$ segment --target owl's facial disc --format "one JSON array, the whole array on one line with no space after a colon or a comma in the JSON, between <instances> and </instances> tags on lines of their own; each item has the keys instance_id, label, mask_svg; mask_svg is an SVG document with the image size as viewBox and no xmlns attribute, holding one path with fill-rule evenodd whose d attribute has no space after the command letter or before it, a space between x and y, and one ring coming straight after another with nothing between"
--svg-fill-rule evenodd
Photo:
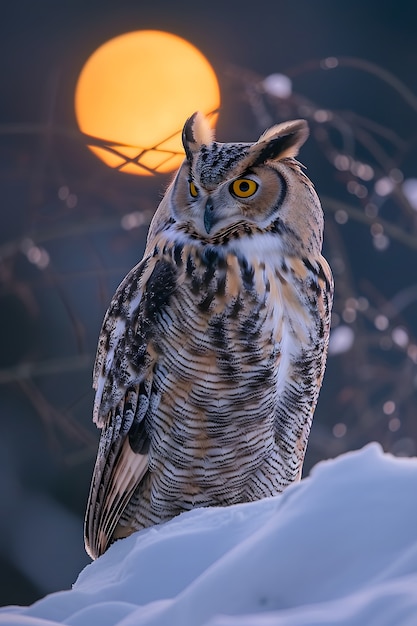
<instances>
[{"instance_id":1,"label":"owl's facial disc","mask_svg":"<svg viewBox=\"0 0 417 626\"><path fill-rule=\"evenodd\" d=\"M225 218L229 220L233 218L233 213L235 210L235 218L240 220L245 210L251 201L252 197L256 195L260 186L260 180L255 176L250 174L243 176L223 185L223 193L227 194L227 199L220 200L219 198L214 199L210 194L205 201L203 219L204 227L207 234L210 234L212 228ZM198 194L193 192L196 187L192 188L193 183L190 183L190 195L195 199ZM233 199L239 203L229 202Z\"/></svg>"}]
</instances>

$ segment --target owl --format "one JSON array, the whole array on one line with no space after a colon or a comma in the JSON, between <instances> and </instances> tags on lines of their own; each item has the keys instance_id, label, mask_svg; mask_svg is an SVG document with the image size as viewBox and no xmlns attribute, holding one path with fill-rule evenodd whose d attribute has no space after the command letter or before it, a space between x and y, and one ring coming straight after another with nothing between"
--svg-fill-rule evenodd
<instances>
[{"instance_id":1,"label":"owl","mask_svg":"<svg viewBox=\"0 0 417 626\"><path fill-rule=\"evenodd\" d=\"M182 512L197 507L233 505L275 495L300 478L310 428L324 372L328 344L333 285L331 270L322 255L323 213L316 192L295 157L308 135L308 124L302 119L270 127L255 143L216 143L206 118L198 112L186 121L183 131L185 158L151 221L143 260L127 274L114 295L102 325L94 371L94 421L102 430L88 501L85 525L86 550L95 559L116 540L144 528L167 521Z\"/></svg>"}]
</instances>

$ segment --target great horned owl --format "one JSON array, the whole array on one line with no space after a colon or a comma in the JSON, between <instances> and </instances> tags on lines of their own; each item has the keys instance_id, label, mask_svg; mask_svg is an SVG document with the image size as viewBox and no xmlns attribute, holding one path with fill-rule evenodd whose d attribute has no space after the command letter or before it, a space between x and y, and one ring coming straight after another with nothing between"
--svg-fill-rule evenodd
<instances>
[{"instance_id":1,"label":"great horned owl","mask_svg":"<svg viewBox=\"0 0 417 626\"><path fill-rule=\"evenodd\" d=\"M204 116L195 113L186 123L182 134L186 157L152 219L143 260L130 271L117 290L103 322L94 371L95 402L93 419L102 430L88 503L85 527L86 549L94 559L104 552L112 541L196 507L246 502L277 494L300 477L312 419L323 377L328 343L333 286L331 271L322 254L323 214L315 189L294 158L309 134L306 121L297 120L271 127L254 143L217 143Z\"/></svg>"}]
</instances>

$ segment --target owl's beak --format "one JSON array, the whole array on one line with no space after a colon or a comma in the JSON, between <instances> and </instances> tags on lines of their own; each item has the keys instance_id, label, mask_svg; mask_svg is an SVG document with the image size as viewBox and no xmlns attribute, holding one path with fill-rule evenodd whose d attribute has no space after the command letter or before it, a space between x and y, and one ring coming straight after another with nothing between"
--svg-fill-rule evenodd
<instances>
[{"instance_id":1,"label":"owl's beak","mask_svg":"<svg viewBox=\"0 0 417 626\"><path fill-rule=\"evenodd\" d=\"M212 227L213 223L215 220L214 211L214 207L213 202L211 197L209 197L206 202L204 214L204 225L207 233L209 234Z\"/></svg>"}]
</instances>

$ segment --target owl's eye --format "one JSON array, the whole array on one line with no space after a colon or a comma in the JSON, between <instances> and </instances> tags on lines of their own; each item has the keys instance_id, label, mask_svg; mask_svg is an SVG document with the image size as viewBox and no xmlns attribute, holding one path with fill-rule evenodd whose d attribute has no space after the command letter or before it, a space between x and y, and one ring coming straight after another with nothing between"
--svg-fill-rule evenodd
<instances>
[{"instance_id":1,"label":"owl's eye","mask_svg":"<svg viewBox=\"0 0 417 626\"><path fill-rule=\"evenodd\" d=\"M247 178L240 178L233 182L230 186L230 190L233 195L239 198L247 198L255 194L258 188L258 183L251 179Z\"/></svg>"},{"instance_id":2,"label":"owl's eye","mask_svg":"<svg viewBox=\"0 0 417 626\"><path fill-rule=\"evenodd\" d=\"M198 189L194 182L193 181L189 181L189 189L190 195L194 198L196 198L198 195L199 194Z\"/></svg>"}]
</instances>

